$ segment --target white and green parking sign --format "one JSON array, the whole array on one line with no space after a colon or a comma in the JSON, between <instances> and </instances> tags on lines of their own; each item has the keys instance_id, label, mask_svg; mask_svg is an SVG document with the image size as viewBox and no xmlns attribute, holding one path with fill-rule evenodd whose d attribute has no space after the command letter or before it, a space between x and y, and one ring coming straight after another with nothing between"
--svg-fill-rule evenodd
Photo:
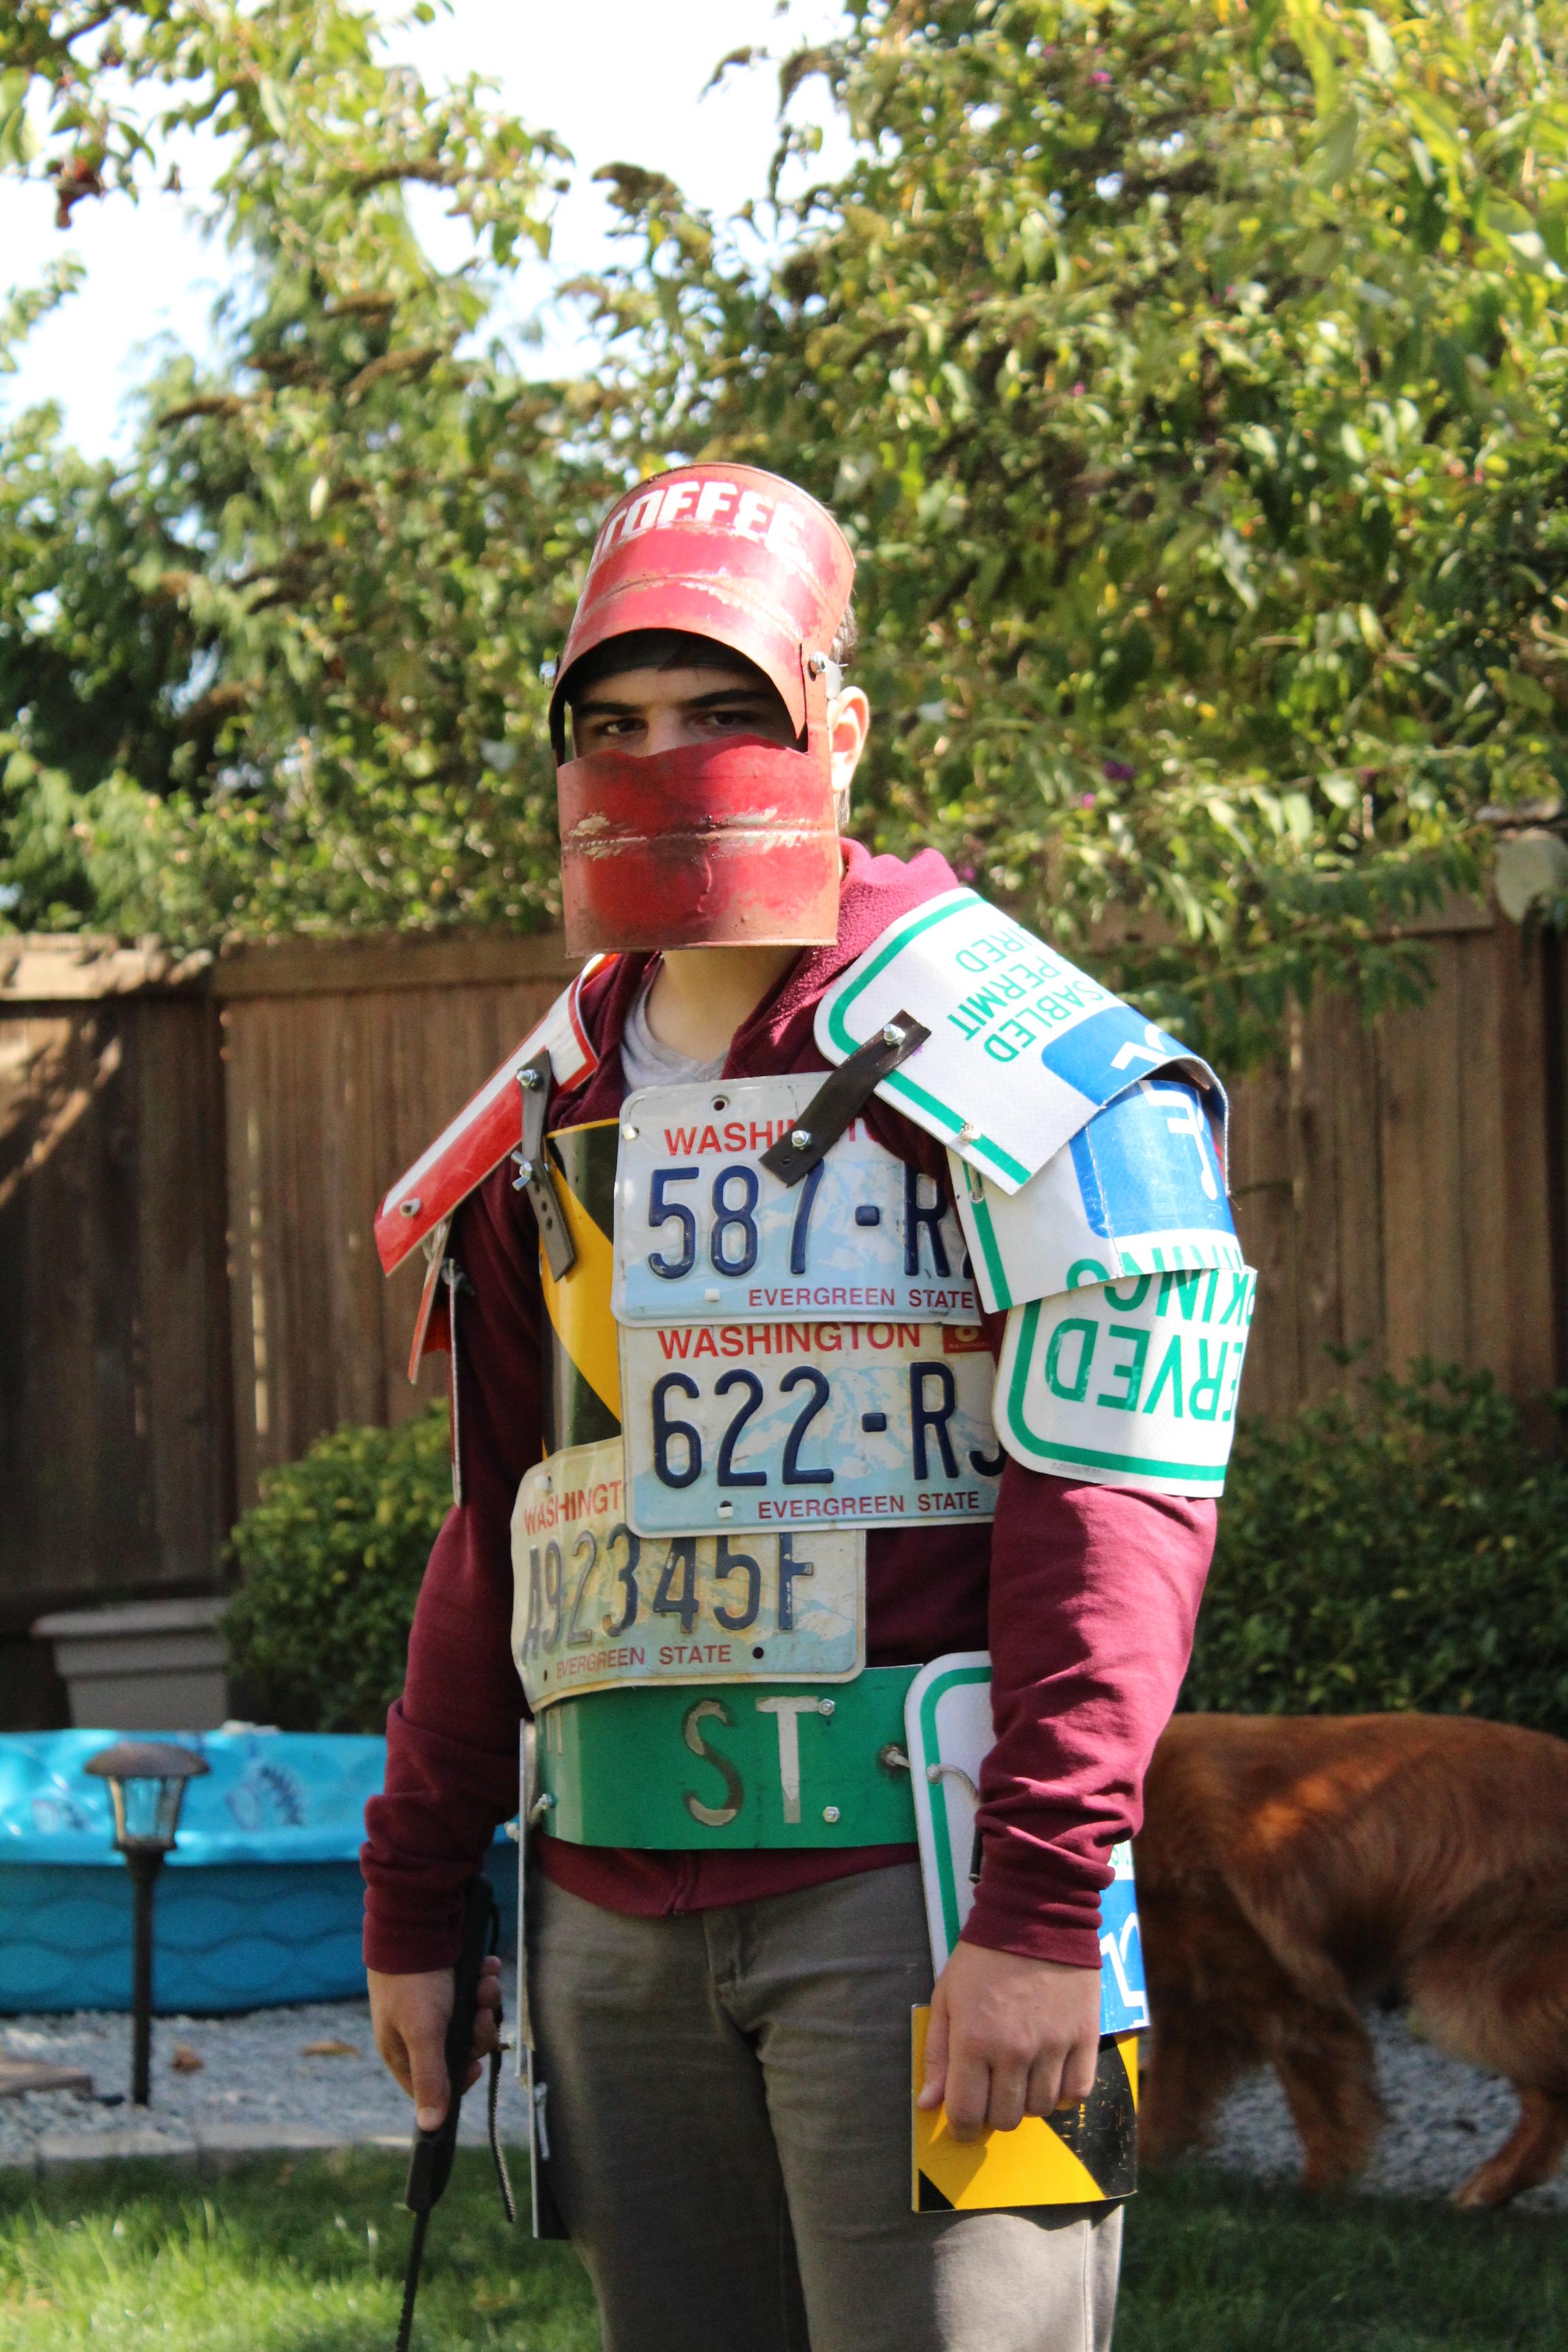
<instances>
[{"instance_id":1,"label":"white and green parking sign","mask_svg":"<svg viewBox=\"0 0 1568 2352\"><path fill-rule=\"evenodd\" d=\"M1176 1065L1219 1097L1215 1075L1189 1049L970 889L957 889L918 908L889 929L823 997L816 1019L816 1040L828 1060L839 1064L904 1011L926 1025L931 1037L878 1087L878 1094L948 1145L1007 1194L1018 1191L1106 1104L1144 1076Z\"/></svg>"},{"instance_id":2,"label":"white and green parking sign","mask_svg":"<svg viewBox=\"0 0 1568 2352\"><path fill-rule=\"evenodd\" d=\"M1095 1283L1031 1303L1009 1314L998 1373L995 1418L998 1435L1008 1453L1028 1468L1089 1483L1161 1493L1215 1496L1222 1491L1257 1285L1252 1270L1226 1266L1145 1275L1118 1283Z\"/></svg>"}]
</instances>

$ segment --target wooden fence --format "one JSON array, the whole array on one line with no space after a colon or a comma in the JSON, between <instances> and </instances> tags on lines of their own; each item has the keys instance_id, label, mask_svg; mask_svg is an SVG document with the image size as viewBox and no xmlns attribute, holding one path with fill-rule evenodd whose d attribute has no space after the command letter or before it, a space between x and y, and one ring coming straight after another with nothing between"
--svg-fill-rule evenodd
<instances>
[{"instance_id":1,"label":"wooden fence","mask_svg":"<svg viewBox=\"0 0 1568 2352\"><path fill-rule=\"evenodd\" d=\"M404 1376L419 1268L384 1283L370 1233L374 1202L535 1020L568 975L557 939L478 938L258 948L186 966L88 942L0 941L0 1726L36 1718L44 1706L25 1626L44 1609L105 1598L211 1590L221 1579L222 1538L265 1472L342 1422L397 1422L420 1404ZM1364 1027L1352 1006L1332 999L1293 1019L1282 1061L1235 1087L1232 1166L1239 1226L1262 1283L1243 1406L1279 1415L1340 1377L1331 1349L1363 1348L1365 1364L1400 1369L1423 1352L1490 1369L1521 1399L1568 1378L1563 957L1484 909L1458 906L1429 929L1435 989L1426 1004Z\"/></svg>"},{"instance_id":2,"label":"wooden fence","mask_svg":"<svg viewBox=\"0 0 1568 2352\"><path fill-rule=\"evenodd\" d=\"M102 1593L149 1594L210 1588L233 1497L217 1014L199 979L146 955L0 940L0 1725L50 1719L56 1703L46 1655L27 1640L26 1626L43 1609Z\"/></svg>"},{"instance_id":3,"label":"wooden fence","mask_svg":"<svg viewBox=\"0 0 1568 2352\"><path fill-rule=\"evenodd\" d=\"M221 1006L227 1151L237 1499L243 1509L267 1467L296 1458L318 1434L346 1423L398 1423L440 1386L440 1367L427 1368L417 1392L405 1381L410 1338L425 1264L419 1253L387 1283L374 1247L371 1221L378 1200L542 1013L572 974L557 937L258 949L221 961L212 983Z\"/></svg>"},{"instance_id":4,"label":"wooden fence","mask_svg":"<svg viewBox=\"0 0 1568 2352\"><path fill-rule=\"evenodd\" d=\"M1260 1276L1258 1317L1241 1398L1247 1411L1279 1415L1327 1391L1341 1375L1331 1349L1362 1348L1367 1368L1402 1370L1421 1355L1492 1370L1510 1393L1530 1402L1568 1377L1565 1276L1563 967L1559 944L1461 903L1428 936L1434 986L1425 1003L1365 1024L1344 999L1328 999L1292 1019L1282 1060L1235 1087L1231 1177L1239 1231Z\"/></svg>"}]
</instances>

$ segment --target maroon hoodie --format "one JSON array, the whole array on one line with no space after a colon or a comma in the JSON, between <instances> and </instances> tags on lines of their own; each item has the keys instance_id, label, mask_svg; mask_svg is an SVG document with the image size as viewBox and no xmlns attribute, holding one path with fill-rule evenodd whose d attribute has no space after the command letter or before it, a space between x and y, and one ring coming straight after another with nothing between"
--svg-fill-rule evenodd
<instances>
[{"instance_id":1,"label":"maroon hoodie","mask_svg":"<svg viewBox=\"0 0 1568 2352\"><path fill-rule=\"evenodd\" d=\"M868 1664L915 1664L952 1651L990 1648L996 1741L981 1777L984 1864L966 1941L1067 1964L1097 1968L1100 1903L1112 1845L1137 1831L1144 1769L1179 1690L1214 1538L1212 1503L1117 1491L1037 1474L1007 1459L993 1526L956 1523L867 1533ZM416 1607L405 1692L389 1715L385 1792L367 1807L365 1959L376 1970L405 1973L449 1965L458 1949L461 1894L501 1820L515 1811L521 1690L510 1656L510 1516L522 1474L542 1456L542 1306L533 1218L503 1164L458 1211L449 1244L473 1288L462 1300L458 1364L465 1497L437 1535ZM537 1852L547 1876L585 1900L617 1911L654 1916L747 1901L916 1858L912 1844L832 1851L677 1853L581 1847L542 1835ZM837 943L806 950L732 1039L725 1078L825 1070L812 1032L824 990L899 917L956 885L947 863L929 850L905 864L848 842ZM552 1098L549 1123L556 1129L614 1118L625 1095L618 1040L651 958L618 957L585 992L585 1024L601 1061L585 1081ZM942 1147L877 1102L867 1122L897 1156L947 1181Z\"/></svg>"}]
</instances>

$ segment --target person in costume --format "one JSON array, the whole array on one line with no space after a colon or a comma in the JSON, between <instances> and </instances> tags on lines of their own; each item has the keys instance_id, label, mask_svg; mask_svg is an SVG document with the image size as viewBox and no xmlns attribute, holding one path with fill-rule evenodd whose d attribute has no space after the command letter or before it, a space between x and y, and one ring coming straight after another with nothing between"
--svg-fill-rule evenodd
<instances>
[{"instance_id":1,"label":"person in costume","mask_svg":"<svg viewBox=\"0 0 1568 2352\"><path fill-rule=\"evenodd\" d=\"M591 958L578 982L383 1203L377 1237L389 1270L423 1239L431 1263L416 1347L451 1347L457 1501L431 1553L364 1852L367 1963L378 2048L431 2126L449 2096L442 2050L465 1888L518 1797L519 1727L530 1723L527 2011L541 2179L595 2282L607 2352L1094 2352L1110 2342L1121 2224L1117 2181L1078 2168L1072 2126L1102 2095L1102 1974L1129 1947L1100 1922L1153 1745L1176 1700L1209 1557L1252 1296L1224 1197L1222 1094L1191 1053L960 884L941 856L875 856L838 829L870 713L850 681L852 552L828 513L793 484L748 467L700 463L637 485L605 520L553 690L568 948ZM953 1936L940 1941L918 1857L906 1696L933 1662L989 1659L989 1713L971 1854L946 1887ZM910 2011L927 2007L921 2112L952 2153L1042 2118L1084 2192L979 2210L911 2185ZM475 2051L495 2037L492 1975Z\"/></svg>"}]
</instances>

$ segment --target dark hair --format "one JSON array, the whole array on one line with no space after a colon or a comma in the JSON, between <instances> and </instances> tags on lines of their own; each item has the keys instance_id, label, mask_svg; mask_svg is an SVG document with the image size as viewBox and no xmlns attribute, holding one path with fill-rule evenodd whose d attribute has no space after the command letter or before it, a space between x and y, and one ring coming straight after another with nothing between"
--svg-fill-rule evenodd
<instances>
[{"instance_id":1,"label":"dark hair","mask_svg":"<svg viewBox=\"0 0 1568 2352\"><path fill-rule=\"evenodd\" d=\"M587 651L572 667L561 688L561 700L573 707L587 689L608 677L636 669L665 671L690 666L716 669L768 683L756 665L736 650L699 634L670 630L643 630L611 636Z\"/></svg>"},{"instance_id":2,"label":"dark hair","mask_svg":"<svg viewBox=\"0 0 1568 2352\"><path fill-rule=\"evenodd\" d=\"M843 672L847 672L858 646L858 629L852 599L846 607L829 649L829 657Z\"/></svg>"},{"instance_id":3,"label":"dark hair","mask_svg":"<svg viewBox=\"0 0 1568 2352\"><path fill-rule=\"evenodd\" d=\"M689 666L719 670L760 683L783 706L776 688L756 664L735 649L697 633L657 629L627 632L605 639L578 658L561 683L552 734L557 759L565 751L564 715L596 684L635 669L666 671ZM843 671L858 646L858 630L852 604L847 606L829 648L829 659Z\"/></svg>"},{"instance_id":4,"label":"dark hair","mask_svg":"<svg viewBox=\"0 0 1568 2352\"><path fill-rule=\"evenodd\" d=\"M574 662L561 687L560 700L570 708L592 687L608 677L637 667L664 671L691 665L756 678L763 676L755 664L733 648L698 634L669 630L634 631L605 639ZM858 628L852 602L845 610L829 649L829 658L842 670L847 668L858 646Z\"/></svg>"}]
</instances>

